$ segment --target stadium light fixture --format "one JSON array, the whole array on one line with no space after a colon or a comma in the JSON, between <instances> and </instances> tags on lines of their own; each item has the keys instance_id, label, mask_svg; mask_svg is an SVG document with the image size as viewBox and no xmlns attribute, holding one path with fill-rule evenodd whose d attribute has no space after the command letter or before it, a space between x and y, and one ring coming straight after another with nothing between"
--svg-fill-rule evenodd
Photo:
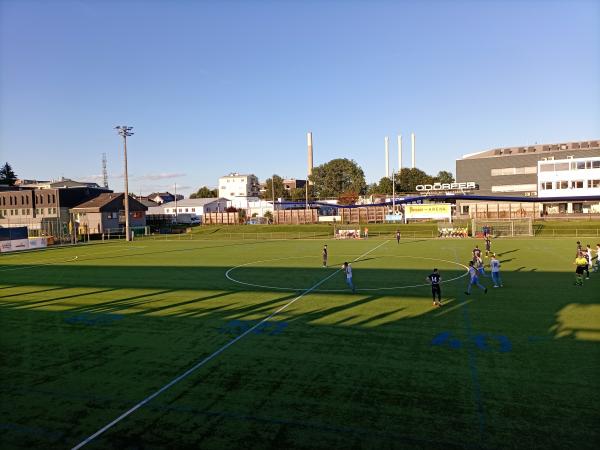
<instances>
[{"instance_id":1,"label":"stadium light fixture","mask_svg":"<svg viewBox=\"0 0 600 450\"><path fill-rule=\"evenodd\" d=\"M124 149L124 197L125 219L125 227L126 241L131 241L130 227L129 216L129 207L128 176L127 153L127 137L131 136L135 133L132 132L133 127L122 125L124 126L116 126L115 128L119 135L123 137Z\"/></svg>"}]
</instances>

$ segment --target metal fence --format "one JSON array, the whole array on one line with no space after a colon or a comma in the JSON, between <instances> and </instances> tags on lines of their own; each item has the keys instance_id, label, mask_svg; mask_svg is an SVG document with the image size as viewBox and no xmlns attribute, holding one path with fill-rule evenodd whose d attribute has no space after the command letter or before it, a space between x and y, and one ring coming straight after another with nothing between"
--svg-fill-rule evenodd
<instances>
[{"instance_id":1,"label":"metal fence","mask_svg":"<svg viewBox=\"0 0 600 450\"><path fill-rule=\"evenodd\" d=\"M174 234L157 234L141 237L138 239L151 240L212 240L216 239L229 240L300 240L323 239L330 239L334 237L330 231L317 231L315 232L221 232L217 234L194 233ZM438 236L438 231L428 230L422 231L402 231L401 239L433 238ZM395 239L395 233L385 232L373 232L369 231L369 239Z\"/></svg>"},{"instance_id":2,"label":"metal fence","mask_svg":"<svg viewBox=\"0 0 600 450\"><path fill-rule=\"evenodd\" d=\"M540 237L600 237L600 229L564 229L560 228L548 229L534 229L534 235Z\"/></svg>"}]
</instances>

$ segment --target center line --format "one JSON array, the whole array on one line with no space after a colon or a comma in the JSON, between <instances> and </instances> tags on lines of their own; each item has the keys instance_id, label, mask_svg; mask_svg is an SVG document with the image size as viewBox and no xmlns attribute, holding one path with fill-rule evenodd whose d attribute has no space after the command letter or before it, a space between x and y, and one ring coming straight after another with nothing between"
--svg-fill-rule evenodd
<instances>
[{"instance_id":1,"label":"center line","mask_svg":"<svg viewBox=\"0 0 600 450\"><path fill-rule=\"evenodd\" d=\"M257 328L278 314L331 278L338 273L341 269L337 270L300 294L300 295L290 301L250 328L240 335L230 341L213 353L200 361L183 373L175 378L128 410L72 448L72 450L76 450L81 448L134 412L180 381L186 378L198 369L219 355L231 346L249 334ZM356 258L355 261L369 254L390 241L387 240L365 253Z\"/></svg>"}]
</instances>

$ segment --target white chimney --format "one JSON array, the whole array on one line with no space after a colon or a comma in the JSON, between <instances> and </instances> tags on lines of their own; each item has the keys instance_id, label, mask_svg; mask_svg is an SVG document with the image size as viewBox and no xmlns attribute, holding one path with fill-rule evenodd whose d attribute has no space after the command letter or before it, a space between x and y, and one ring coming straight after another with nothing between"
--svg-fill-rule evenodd
<instances>
[{"instance_id":1,"label":"white chimney","mask_svg":"<svg viewBox=\"0 0 600 450\"><path fill-rule=\"evenodd\" d=\"M312 175L313 163L313 147L312 132L308 132L307 134L308 154L308 176ZM313 183L308 182L311 184Z\"/></svg>"},{"instance_id":2,"label":"white chimney","mask_svg":"<svg viewBox=\"0 0 600 450\"><path fill-rule=\"evenodd\" d=\"M397 137L398 143L398 171L401 171L402 167L402 135L398 135L398 139Z\"/></svg>"},{"instance_id":3,"label":"white chimney","mask_svg":"<svg viewBox=\"0 0 600 450\"><path fill-rule=\"evenodd\" d=\"M389 139L386 135L385 140L385 177L389 177Z\"/></svg>"},{"instance_id":4,"label":"white chimney","mask_svg":"<svg viewBox=\"0 0 600 450\"><path fill-rule=\"evenodd\" d=\"M416 166L415 146L415 132L411 133L411 139L412 157L412 168L414 169Z\"/></svg>"}]
</instances>

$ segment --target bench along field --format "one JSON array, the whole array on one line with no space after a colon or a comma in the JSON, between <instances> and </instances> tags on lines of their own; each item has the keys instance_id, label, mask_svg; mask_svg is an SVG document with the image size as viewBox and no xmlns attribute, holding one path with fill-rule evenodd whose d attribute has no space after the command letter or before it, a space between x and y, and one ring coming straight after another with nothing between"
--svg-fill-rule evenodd
<instances>
[{"instance_id":1,"label":"bench along field","mask_svg":"<svg viewBox=\"0 0 600 450\"><path fill-rule=\"evenodd\" d=\"M476 289L466 297L466 269L473 246L484 242L467 239L401 239L398 244L391 234L365 240L301 239L231 239L112 242L0 256L1 449L36 448L324 448L597 448L599 443L600 397L600 273L593 273L582 287L573 286L576 239L498 239L491 243L501 262L504 287L493 289L490 278L481 279L489 293ZM435 266L442 273L443 308L432 307L431 290L425 279ZM356 294L350 293L340 267L346 260L352 264ZM329 246L329 267L322 268L321 248Z\"/></svg>"}]
</instances>

